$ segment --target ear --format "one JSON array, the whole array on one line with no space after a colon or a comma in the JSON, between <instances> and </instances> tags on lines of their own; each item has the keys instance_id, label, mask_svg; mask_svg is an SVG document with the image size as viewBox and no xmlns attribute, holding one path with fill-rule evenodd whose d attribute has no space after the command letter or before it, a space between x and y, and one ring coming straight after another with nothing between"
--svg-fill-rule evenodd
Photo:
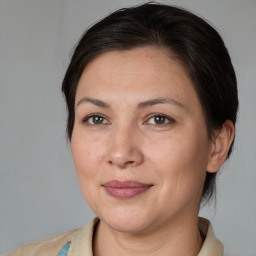
<instances>
[{"instance_id":1,"label":"ear","mask_svg":"<svg viewBox=\"0 0 256 256\"><path fill-rule=\"evenodd\" d=\"M228 120L223 124L222 128L215 131L212 140L211 148L207 166L207 171L211 173L217 172L225 161L230 147L234 138L234 135L235 131L233 122L229 120Z\"/></svg>"}]
</instances>

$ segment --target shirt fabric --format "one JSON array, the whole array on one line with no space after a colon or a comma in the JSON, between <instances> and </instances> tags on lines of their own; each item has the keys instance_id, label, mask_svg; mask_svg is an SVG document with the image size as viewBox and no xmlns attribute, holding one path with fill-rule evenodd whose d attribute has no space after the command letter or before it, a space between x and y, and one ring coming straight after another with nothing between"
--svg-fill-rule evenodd
<instances>
[{"instance_id":1,"label":"shirt fabric","mask_svg":"<svg viewBox=\"0 0 256 256\"><path fill-rule=\"evenodd\" d=\"M53 236L47 238L33 243L27 244L5 255L6 256L59 256L93 256L92 249L92 243L94 228L99 220L98 218L94 218L88 225L81 229L77 229L57 235ZM202 234L205 238L203 245L198 255L199 256L223 256L223 246L219 240L215 236L211 225L209 221L205 219L200 217L199 220L199 227Z\"/></svg>"}]
</instances>

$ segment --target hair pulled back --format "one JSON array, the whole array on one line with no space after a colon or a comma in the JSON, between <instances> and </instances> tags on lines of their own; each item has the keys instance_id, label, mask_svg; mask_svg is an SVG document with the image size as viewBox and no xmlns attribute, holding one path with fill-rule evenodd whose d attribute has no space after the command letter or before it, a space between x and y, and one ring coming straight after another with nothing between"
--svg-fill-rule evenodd
<instances>
[{"instance_id":1,"label":"hair pulled back","mask_svg":"<svg viewBox=\"0 0 256 256\"><path fill-rule=\"evenodd\" d=\"M75 116L74 108L75 98L78 83L83 71L90 62L102 53L115 50L123 51L145 46L150 46L167 49L170 53L176 59L181 62L192 82L197 93L202 107L209 136L211 138L214 130L221 128L226 120L231 120L235 125L237 116L238 102L236 77L229 54L221 37L214 28L201 18L186 10L177 7L154 3L149 3L129 8L124 8L112 13L88 29L82 36L75 49L63 81L62 90L65 96L68 111L67 126L67 135L71 140ZM202 197L207 202L214 195L215 187L216 173L208 173L207 171ZM229 156L232 150L233 142L227 155Z\"/></svg>"}]
</instances>

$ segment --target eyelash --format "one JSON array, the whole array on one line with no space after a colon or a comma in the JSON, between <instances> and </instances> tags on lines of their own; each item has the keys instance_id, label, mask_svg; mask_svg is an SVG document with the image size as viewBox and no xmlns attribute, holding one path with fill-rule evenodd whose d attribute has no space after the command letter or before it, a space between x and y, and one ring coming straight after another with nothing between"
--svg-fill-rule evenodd
<instances>
[{"instance_id":1,"label":"eyelash","mask_svg":"<svg viewBox=\"0 0 256 256\"><path fill-rule=\"evenodd\" d=\"M82 123L87 123L85 124L93 126L102 125L106 125L104 124L109 123L106 118L102 115L97 113L93 113L95 114L89 114L91 115L87 116L86 117L82 119ZM91 118L94 118L97 117L101 118L106 121L107 121L106 123L96 124L91 124L87 121Z\"/></svg>"},{"instance_id":2,"label":"eyelash","mask_svg":"<svg viewBox=\"0 0 256 256\"><path fill-rule=\"evenodd\" d=\"M149 118L148 117L146 121L147 123L150 119L160 117L160 118L164 118L165 120L165 122L163 124L159 124L155 123L156 124L152 124L150 125L161 127L169 125L175 123L175 120L172 118L166 115L160 114L161 113L157 113L150 115Z\"/></svg>"},{"instance_id":3,"label":"eyelash","mask_svg":"<svg viewBox=\"0 0 256 256\"><path fill-rule=\"evenodd\" d=\"M96 113L92 114L91 114L82 119L82 123L86 123L87 125L94 126L110 124L110 123L103 115ZM160 124L154 123L156 124L149 124L151 125L161 127L174 123L175 123L175 120L172 118L166 115L160 114L161 113L157 113L150 115L147 119L143 124L144 124L148 123L150 119L159 117L161 118L165 118L164 123ZM98 117L103 119L103 123L97 124L92 124L88 122L90 118L95 118Z\"/></svg>"}]
</instances>

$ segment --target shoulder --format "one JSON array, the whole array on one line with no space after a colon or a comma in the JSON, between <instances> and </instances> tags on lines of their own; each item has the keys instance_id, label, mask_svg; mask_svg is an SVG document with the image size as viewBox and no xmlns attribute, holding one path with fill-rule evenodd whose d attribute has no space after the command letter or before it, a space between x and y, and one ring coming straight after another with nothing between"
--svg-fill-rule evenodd
<instances>
[{"instance_id":1,"label":"shoulder","mask_svg":"<svg viewBox=\"0 0 256 256\"><path fill-rule=\"evenodd\" d=\"M34 242L27 244L24 245L10 252L3 256L40 256L47 255L52 256L50 255L56 256L64 245L68 242L73 240L77 235L80 231L82 229L75 229L70 231L56 235Z\"/></svg>"},{"instance_id":2,"label":"shoulder","mask_svg":"<svg viewBox=\"0 0 256 256\"><path fill-rule=\"evenodd\" d=\"M94 218L93 220L88 223L85 227L79 229L75 229L67 232L56 235L34 242L24 245L4 255L5 256L55 256L59 255L60 250L62 255L66 255L67 250L69 255L79 255L92 256L92 240L94 228L97 224L99 220L98 218Z\"/></svg>"}]
</instances>

